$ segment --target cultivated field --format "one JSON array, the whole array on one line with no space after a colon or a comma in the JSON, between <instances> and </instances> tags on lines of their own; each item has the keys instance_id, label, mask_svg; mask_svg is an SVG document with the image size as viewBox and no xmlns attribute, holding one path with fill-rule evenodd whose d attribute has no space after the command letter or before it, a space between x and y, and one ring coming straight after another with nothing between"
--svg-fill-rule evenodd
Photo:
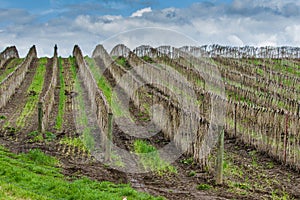
<instances>
[{"instance_id":1,"label":"cultivated field","mask_svg":"<svg viewBox=\"0 0 300 200\"><path fill-rule=\"evenodd\" d=\"M25 58L19 58L16 47L9 47L1 53L0 72L0 153L2 157L0 172L0 198L23 199L124 199L162 199L300 199L300 49L291 47L265 48L244 47L240 48L213 46L175 48L168 46L153 48L149 46L141 46L131 50L123 45L118 45L109 52L99 44L94 51L92 57L84 56L79 47L74 46L73 55L67 58L60 57L56 46L52 58L38 57L35 46L31 48ZM217 166L223 166L223 180L220 184L220 171ZM224 151L222 154L222 133L224 133ZM215 163L222 156L223 160L221 165Z\"/></svg>"}]
</instances>

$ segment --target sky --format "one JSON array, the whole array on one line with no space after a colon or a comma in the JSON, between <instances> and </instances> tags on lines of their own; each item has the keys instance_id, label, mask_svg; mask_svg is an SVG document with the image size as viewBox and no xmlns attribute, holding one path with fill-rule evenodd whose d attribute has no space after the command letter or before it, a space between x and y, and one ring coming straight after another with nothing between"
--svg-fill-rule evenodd
<instances>
[{"instance_id":1,"label":"sky","mask_svg":"<svg viewBox=\"0 0 300 200\"><path fill-rule=\"evenodd\" d=\"M206 0L127 0L71 0L67 1L59 0L1 0L0 7L0 52L8 46L14 45L18 48L20 55L24 57L32 45L36 45L39 56L52 56L54 44L58 45L59 55L64 56L71 55L75 43L80 46L84 54L91 55L96 45L103 44L110 48L115 43L123 43L131 48L144 44L155 46L166 44L177 46L186 44L191 45L202 45L217 44L229 46L300 46L300 0Z\"/></svg>"}]
</instances>

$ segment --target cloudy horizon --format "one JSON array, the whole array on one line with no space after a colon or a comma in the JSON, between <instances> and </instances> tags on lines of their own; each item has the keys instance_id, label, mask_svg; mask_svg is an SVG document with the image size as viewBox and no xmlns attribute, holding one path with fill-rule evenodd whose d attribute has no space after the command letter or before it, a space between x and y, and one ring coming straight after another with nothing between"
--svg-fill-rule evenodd
<instances>
[{"instance_id":1,"label":"cloudy horizon","mask_svg":"<svg viewBox=\"0 0 300 200\"><path fill-rule=\"evenodd\" d=\"M52 56L54 44L58 45L60 55L65 56L71 55L74 45L78 43L84 54L91 55L96 45L105 42L110 37L119 33L139 29L139 35L117 38L124 44L130 46L139 45L138 43L146 42L150 45L156 46L165 41L172 41L179 46L183 41L194 40L196 45L216 44L234 46L300 46L300 0L225 0L202 1L188 0L183 1L133 0L97 0L82 1L78 0L72 0L67 3L61 0L45 0L38 4L33 0L24 1L7 1L1 2L0 23L0 50L8 46L15 45L20 52L20 56L25 56L30 47L36 45L39 56ZM181 35L186 35L187 40L179 39ZM172 32L176 35L172 37L167 34ZM160 28L166 31L152 31ZM151 31L148 27L156 27Z\"/></svg>"}]
</instances>

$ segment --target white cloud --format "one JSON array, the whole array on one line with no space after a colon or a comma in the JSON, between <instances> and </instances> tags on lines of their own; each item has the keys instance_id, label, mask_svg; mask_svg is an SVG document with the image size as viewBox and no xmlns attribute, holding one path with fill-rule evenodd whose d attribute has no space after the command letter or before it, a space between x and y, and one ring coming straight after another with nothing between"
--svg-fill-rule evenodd
<instances>
[{"instance_id":1,"label":"white cloud","mask_svg":"<svg viewBox=\"0 0 300 200\"><path fill-rule=\"evenodd\" d=\"M148 8L144 8L136 11L137 12L131 13L133 14L129 17L139 17L143 16L144 12L145 13L153 12L152 11L151 7L146 7Z\"/></svg>"},{"instance_id":2,"label":"white cloud","mask_svg":"<svg viewBox=\"0 0 300 200\"><path fill-rule=\"evenodd\" d=\"M232 46L244 46L244 43L243 42L238 36L234 35L229 35L227 38L230 44L232 44Z\"/></svg>"},{"instance_id":3,"label":"white cloud","mask_svg":"<svg viewBox=\"0 0 300 200\"><path fill-rule=\"evenodd\" d=\"M60 55L65 56L70 55L75 44L80 45L84 54L91 54L96 45L108 38L123 31L145 27L162 27L165 29L171 29L183 33L183 35L168 31L162 31L158 29L142 29L134 33L130 31L122 36L118 36L114 42L123 43L128 46L133 47L142 43L157 46L163 43L167 43L171 41L173 45L179 46L190 41L188 37L190 37L197 41L199 45L208 44L216 44L238 46L248 45L261 46L273 46L277 45L300 46L300 34L299 15L297 13L299 2L292 5L293 1L275 0L266 1L252 0L247 0L247 5L241 0L236 0L231 4L209 4L199 3L187 8L168 8L160 10L152 10L151 7L145 8L132 13L131 17L125 17L117 14L106 15L88 14L72 16L61 14L59 16L45 22L39 22L38 17L24 11L15 9L9 10L0 10L1 21L0 28L0 49L4 49L6 46L15 45L20 51L20 56L25 56L29 48L35 43L38 49L39 56L47 55L52 57L54 44L58 45ZM106 40L107 43L113 40ZM292 14L288 14L290 9Z\"/></svg>"},{"instance_id":4,"label":"white cloud","mask_svg":"<svg viewBox=\"0 0 300 200\"><path fill-rule=\"evenodd\" d=\"M119 20L122 19L122 16L120 15L115 16L117 15L105 15L101 18L109 21Z\"/></svg>"},{"instance_id":5,"label":"white cloud","mask_svg":"<svg viewBox=\"0 0 300 200\"><path fill-rule=\"evenodd\" d=\"M278 40L276 35L263 35L259 37L260 39L261 37L260 42L257 43L258 48L259 47L270 46L275 46L279 45L277 43Z\"/></svg>"},{"instance_id":6,"label":"white cloud","mask_svg":"<svg viewBox=\"0 0 300 200\"><path fill-rule=\"evenodd\" d=\"M287 26L285 29L286 32L288 36L289 36L293 39L292 40L298 43L300 43L300 25L293 25L291 26Z\"/></svg>"},{"instance_id":7,"label":"white cloud","mask_svg":"<svg viewBox=\"0 0 300 200\"><path fill-rule=\"evenodd\" d=\"M214 19L207 19L197 18L199 19L195 19L191 20L192 25L197 31L201 33L200 37L204 35L212 35L216 34L220 31L220 27L217 26L221 25Z\"/></svg>"}]
</instances>

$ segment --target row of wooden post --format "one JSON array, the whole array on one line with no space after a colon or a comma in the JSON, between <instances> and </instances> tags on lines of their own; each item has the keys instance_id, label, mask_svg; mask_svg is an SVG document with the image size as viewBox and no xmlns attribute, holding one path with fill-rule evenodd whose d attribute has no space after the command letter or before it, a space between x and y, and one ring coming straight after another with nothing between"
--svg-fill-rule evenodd
<instances>
[{"instance_id":1,"label":"row of wooden post","mask_svg":"<svg viewBox=\"0 0 300 200\"><path fill-rule=\"evenodd\" d=\"M112 140L113 122L113 114L110 112L108 115L108 128L107 139L105 145L105 161L111 161L111 144ZM44 130L43 129L43 123L42 125L43 117L43 104L42 102L38 102L38 132L42 134L43 134Z\"/></svg>"},{"instance_id":2,"label":"row of wooden post","mask_svg":"<svg viewBox=\"0 0 300 200\"><path fill-rule=\"evenodd\" d=\"M218 150L216 164L216 173L215 178L216 176L216 184L222 184L223 182L223 169L224 149L224 130L222 129L220 135L219 133L218 142ZM108 117L108 127L107 140L105 144L105 161L110 162L111 160L111 146L113 133L112 135L113 127L113 114L109 112ZM42 102L38 102L38 129L39 133L43 133L42 121L43 119L43 104Z\"/></svg>"}]
</instances>

